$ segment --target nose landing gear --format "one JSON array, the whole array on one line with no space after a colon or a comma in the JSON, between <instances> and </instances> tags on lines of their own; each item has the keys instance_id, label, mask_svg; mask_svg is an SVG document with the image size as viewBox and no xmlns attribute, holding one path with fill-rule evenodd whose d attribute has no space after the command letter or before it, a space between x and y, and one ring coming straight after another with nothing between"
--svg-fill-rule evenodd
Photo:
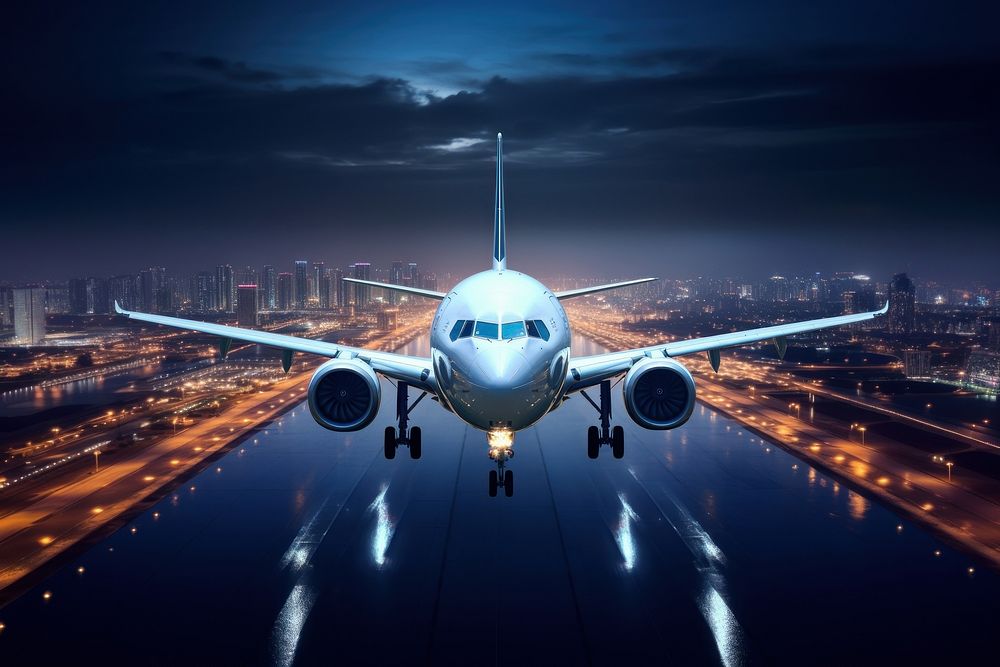
<instances>
[{"instance_id":1,"label":"nose landing gear","mask_svg":"<svg viewBox=\"0 0 1000 667\"><path fill-rule=\"evenodd\" d=\"M497 497L498 489L502 488L506 497L512 497L514 489L513 484L513 471L504 469L506 461L513 457L513 451L509 448L497 449L491 449L490 455L497 463L497 469L489 471L489 497Z\"/></svg>"},{"instance_id":2,"label":"nose landing gear","mask_svg":"<svg viewBox=\"0 0 1000 667\"><path fill-rule=\"evenodd\" d=\"M384 454L386 459L394 459L397 446L404 445L408 447L411 459L419 459L421 455L421 429L417 426L408 429L408 413L426 396L427 392L423 392L410 406L408 399L408 383L400 381L397 385L396 415L398 422L398 436L396 427L386 426L384 434Z\"/></svg>"},{"instance_id":3,"label":"nose landing gear","mask_svg":"<svg viewBox=\"0 0 1000 667\"><path fill-rule=\"evenodd\" d=\"M498 489L502 488L506 497L513 497L513 471L505 469L506 462L515 456L512 447L514 433L506 429L487 432L489 447L489 456L497 465L497 469L489 472L489 497L496 497Z\"/></svg>"},{"instance_id":4,"label":"nose landing gear","mask_svg":"<svg viewBox=\"0 0 1000 667\"><path fill-rule=\"evenodd\" d=\"M601 423L600 427L592 425L588 429L588 457L592 459L598 458L600 447L604 445L610 445L614 458L621 459L624 455L624 428L619 425L610 428L610 421L612 416L611 407L611 380L605 380L600 383L600 406L585 391L581 390L581 394L599 412Z\"/></svg>"}]
</instances>

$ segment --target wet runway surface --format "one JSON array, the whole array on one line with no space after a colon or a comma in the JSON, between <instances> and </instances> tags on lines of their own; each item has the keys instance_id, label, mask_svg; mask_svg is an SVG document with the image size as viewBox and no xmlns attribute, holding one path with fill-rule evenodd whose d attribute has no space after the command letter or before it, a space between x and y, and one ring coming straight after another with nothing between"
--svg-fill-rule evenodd
<instances>
[{"instance_id":1,"label":"wet runway surface","mask_svg":"<svg viewBox=\"0 0 1000 667\"><path fill-rule=\"evenodd\" d=\"M382 458L382 427L392 422L393 394L386 384L381 415L365 432L340 435L315 425L304 404L236 449L143 515L1 611L0 660L5 664L64 664L88 656L104 664L600 664L888 664L946 659L950 664L981 661L993 651L992 631L1000 606L1000 578L911 524L700 405L688 425L672 432L647 432L629 423L616 387L615 420L626 428L626 457L615 461L606 447L597 461L587 459L585 431L597 413L577 397L517 438L511 467L516 478L514 498L488 497L486 439L427 399L413 411L413 424L423 427L423 459L412 462L403 448L392 462Z\"/></svg>"}]
</instances>

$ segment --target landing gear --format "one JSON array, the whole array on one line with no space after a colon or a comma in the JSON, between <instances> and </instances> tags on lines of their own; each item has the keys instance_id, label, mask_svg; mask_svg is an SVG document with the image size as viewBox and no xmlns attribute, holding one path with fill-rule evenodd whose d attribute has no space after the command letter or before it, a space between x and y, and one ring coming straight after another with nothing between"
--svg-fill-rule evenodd
<instances>
[{"instance_id":1,"label":"landing gear","mask_svg":"<svg viewBox=\"0 0 1000 667\"><path fill-rule=\"evenodd\" d=\"M384 454L386 459L394 459L397 446L404 445L408 447L411 459L420 459L422 451L422 436L420 427L408 428L408 414L428 393L424 392L410 405L408 399L408 382L397 382L396 414L398 422L398 436L396 427L386 426L384 434Z\"/></svg>"},{"instance_id":2,"label":"landing gear","mask_svg":"<svg viewBox=\"0 0 1000 667\"><path fill-rule=\"evenodd\" d=\"M587 449L588 457L597 460L601 445L610 445L614 458L621 459L624 455L624 428L619 425L610 428L610 421L612 416L611 407L611 380L605 380L600 383L600 404L596 403L584 390L580 392L584 397L599 413L601 422L600 428L593 425L588 428L587 439Z\"/></svg>"},{"instance_id":3,"label":"landing gear","mask_svg":"<svg viewBox=\"0 0 1000 667\"><path fill-rule=\"evenodd\" d=\"M513 471L505 469L506 462L513 457L512 447L508 446L490 448L489 457L497 462L497 469L489 471L489 493L490 497L496 497L498 489L503 488L505 497L512 497L514 492Z\"/></svg>"}]
</instances>

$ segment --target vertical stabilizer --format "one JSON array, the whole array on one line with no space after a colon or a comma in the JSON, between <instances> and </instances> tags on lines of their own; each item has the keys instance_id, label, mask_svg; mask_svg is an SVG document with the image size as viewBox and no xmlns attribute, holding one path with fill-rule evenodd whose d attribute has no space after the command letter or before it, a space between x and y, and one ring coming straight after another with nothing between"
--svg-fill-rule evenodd
<instances>
[{"instance_id":1,"label":"vertical stabilizer","mask_svg":"<svg viewBox=\"0 0 1000 667\"><path fill-rule=\"evenodd\" d=\"M493 270L502 271L506 269L506 236L504 202L503 173L502 138L502 133L497 134L496 181L496 187L494 215Z\"/></svg>"}]
</instances>

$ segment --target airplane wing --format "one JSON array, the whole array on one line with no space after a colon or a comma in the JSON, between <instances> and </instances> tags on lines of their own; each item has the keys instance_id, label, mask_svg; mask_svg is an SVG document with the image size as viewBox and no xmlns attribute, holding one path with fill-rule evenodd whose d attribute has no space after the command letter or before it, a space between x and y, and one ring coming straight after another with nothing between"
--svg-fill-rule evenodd
<instances>
[{"instance_id":1,"label":"airplane wing","mask_svg":"<svg viewBox=\"0 0 1000 667\"><path fill-rule=\"evenodd\" d=\"M330 358L355 358L369 364L377 372L390 378L406 382L415 387L430 392L436 392L431 359L353 347L292 336L173 317L123 310L116 301L114 305L116 313L135 320L219 336L224 340L235 340L264 345L286 351L286 370L293 352L308 353ZM223 349L228 349L228 343L223 343Z\"/></svg>"},{"instance_id":2,"label":"airplane wing","mask_svg":"<svg viewBox=\"0 0 1000 667\"><path fill-rule=\"evenodd\" d=\"M673 342L636 349L579 357L572 360L568 373L566 393L577 391L626 372L637 362L645 358L675 357L707 351L713 367L717 370L719 362L719 351L726 348L769 340L774 340L780 356L784 356L786 336L870 320L888 312L888 301L881 310L778 325Z\"/></svg>"},{"instance_id":3,"label":"airplane wing","mask_svg":"<svg viewBox=\"0 0 1000 667\"><path fill-rule=\"evenodd\" d=\"M349 278L346 277L342 279L346 282L371 286L383 289L399 291L400 292L422 296L437 300L443 300L447 295L446 293L400 285L379 282L361 279Z\"/></svg>"},{"instance_id":4,"label":"airplane wing","mask_svg":"<svg viewBox=\"0 0 1000 667\"><path fill-rule=\"evenodd\" d=\"M590 294L598 292L616 289L657 280L659 278L642 278L621 282L570 290L553 292L554 296L560 300L567 299Z\"/></svg>"}]
</instances>

